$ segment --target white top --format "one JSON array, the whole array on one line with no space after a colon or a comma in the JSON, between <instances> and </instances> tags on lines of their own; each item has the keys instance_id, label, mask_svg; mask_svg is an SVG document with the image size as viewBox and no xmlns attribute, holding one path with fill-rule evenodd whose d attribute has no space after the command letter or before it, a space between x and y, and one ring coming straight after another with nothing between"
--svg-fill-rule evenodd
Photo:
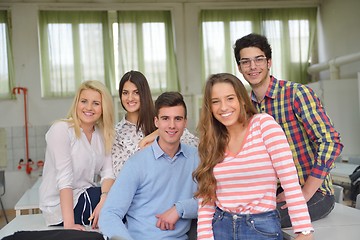
<instances>
[{"instance_id":1,"label":"white top","mask_svg":"<svg viewBox=\"0 0 360 240\"><path fill-rule=\"evenodd\" d=\"M105 148L103 139L100 130L96 128L92 135L91 144L87 139L85 133L81 132L81 138L76 138L74 129L66 122L60 121L53 124L47 133L45 137L47 145L42 180L39 190L40 201L39 206L45 218L47 225L54 225L63 222L62 218L60 202L60 190L66 188L73 188L73 202L75 207L79 197L86 189L93 186L97 186L96 177L101 176L101 182L104 179L114 179L110 154L105 155Z\"/></svg>"},{"instance_id":2,"label":"white top","mask_svg":"<svg viewBox=\"0 0 360 240\"><path fill-rule=\"evenodd\" d=\"M124 164L130 156L140 149L138 144L144 137L143 133L140 128L139 131L136 131L136 124L127 121L124 116L123 119L117 124L115 128L116 134L114 143L112 149L112 158L114 173L117 176ZM181 142L192 146L197 147L199 139L188 131L186 128L181 138Z\"/></svg>"}]
</instances>

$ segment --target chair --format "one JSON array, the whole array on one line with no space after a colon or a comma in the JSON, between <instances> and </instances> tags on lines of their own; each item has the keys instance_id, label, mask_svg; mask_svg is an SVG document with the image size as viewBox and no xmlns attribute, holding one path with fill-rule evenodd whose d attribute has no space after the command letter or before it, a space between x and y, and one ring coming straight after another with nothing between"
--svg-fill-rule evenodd
<instances>
[{"instance_id":1,"label":"chair","mask_svg":"<svg viewBox=\"0 0 360 240\"><path fill-rule=\"evenodd\" d=\"M360 210L360 194L358 194L356 198L356 201L355 208Z\"/></svg>"},{"instance_id":2,"label":"chair","mask_svg":"<svg viewBox=\"0 0 360 240\"><path fill-rule=\"evenodd\" d=\"M0 193L1 191L0 196L0 202L3 214L5 218L6 222L7 223L8 223L8 219L4 208L2 200L2 197L5 193L5 172L4 170L0 170Z\"/></svg>"},{"instance_id":3,"label":"chair","mask_svg":"<svg viewBox=\"0 0 360 240\"><path fill-rule=\"evenodd\" d=\"M344 195L343 190L345 189L341 186L337 185L333 185L334 191L335 202L343 204L341 203L343 203Z\"/></svg>"}]
</instances>

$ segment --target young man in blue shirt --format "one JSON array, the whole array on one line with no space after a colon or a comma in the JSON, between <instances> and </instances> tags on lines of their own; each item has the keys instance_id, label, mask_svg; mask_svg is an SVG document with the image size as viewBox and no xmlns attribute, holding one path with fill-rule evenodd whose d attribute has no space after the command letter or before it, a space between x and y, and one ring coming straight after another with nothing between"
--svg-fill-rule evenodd
<instances>
[{"instance_id":1,"label":"young man in blue shirt","mask_svg":"<svg viewBox=\"0 0 360 240\"><path fill-rule=\"evenodd\" d=\"M115 237L133 240L189 239L186 234L190 230L191 219L197 218L197 202L193 197L197 187L192 177L192 172L197 168L199 160L197 149L179 142L187 122L187 112L185 103L181 94L176 92L165 92L159 96L155 103L156 116L155 124L158 129L158 137L151 145L136 153L127 161L111 189L101 212L99 221L100 231L106 236L111 238ZM125 226L122 219L126 216L127 222Z\"/></svg>"}]
</instances>

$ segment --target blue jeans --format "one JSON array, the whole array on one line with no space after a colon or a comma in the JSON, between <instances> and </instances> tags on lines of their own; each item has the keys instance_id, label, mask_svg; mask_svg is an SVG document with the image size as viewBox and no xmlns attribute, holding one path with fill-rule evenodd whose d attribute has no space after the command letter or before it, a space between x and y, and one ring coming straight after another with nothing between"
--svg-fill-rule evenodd
<instances>
[{"instance_id":1,"label":"blue jeans","mask_svg":"<svg viewBox=\"0 0 360 240\"><path fill-rule=\"evenodd\" d=\"M280 223L280 219L279 214L276 210L268 212L257 214L235 214L223 211L217 207L213 217L212 223L214 238L216 240L282 240L283 238Z\"/></svg>"},{"instance_id":2,"label":"blue jeans","mask_svg":"<svg viewBox=\"0 0 360 240\"><path fill-rule=\"evenodd\" d=\"M307 203L308 209L310 216L312 222L323 218L329 214L333 209L335 205L335 199L333 195L325 195L320 192L316 192L313 196ZM288 209L280 209L281 206L285 204L285 202L282 202L277 204L277 208L280 214L281 218L281 225L283 228L290 227L292 226L288 212Z\"/></svg>"}]
</instances>

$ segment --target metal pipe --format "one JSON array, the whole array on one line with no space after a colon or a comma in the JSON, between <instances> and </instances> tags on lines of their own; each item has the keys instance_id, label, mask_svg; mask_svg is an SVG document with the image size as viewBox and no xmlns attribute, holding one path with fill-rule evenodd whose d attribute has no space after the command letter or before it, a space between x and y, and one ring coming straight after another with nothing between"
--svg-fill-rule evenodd
<instances>
[{"instance_id":1,"label":"metal pipe","mask_svg":"<svg viewBox=\"0 0 360 240\"><path fill-rule=\"evenodd\" d=\"M360 59L360 52L352 54L351 54L339 57L333 59L328 62L311 65L308 69L308 73L310 74L314 74L322 71L325 70L329 69L333 71L332 76L335 77L340 75L339 72L339 67L346 64L351 63L355 61L359 61ZM337 73L335 72L338 71Z\"/></svg>"},{"instance_id":2,"label":"metal pipe","mask_svg":"<svg viewBox=\"0 0 360 240\"><path fill-rule=\"evenodd\" d=\"M14 87L12 92L14 93L12 94L21 94L21 92L23 92L24 98L24 106L25 132L25 138L26 156L26 173L29 174L31 173L32 169L30 165L31 161L29 156L29 152L28 135L28 120L27 115L28 117L27 108L27 93L28 89L24 87Z\"/></svg>"}]
</instances>

